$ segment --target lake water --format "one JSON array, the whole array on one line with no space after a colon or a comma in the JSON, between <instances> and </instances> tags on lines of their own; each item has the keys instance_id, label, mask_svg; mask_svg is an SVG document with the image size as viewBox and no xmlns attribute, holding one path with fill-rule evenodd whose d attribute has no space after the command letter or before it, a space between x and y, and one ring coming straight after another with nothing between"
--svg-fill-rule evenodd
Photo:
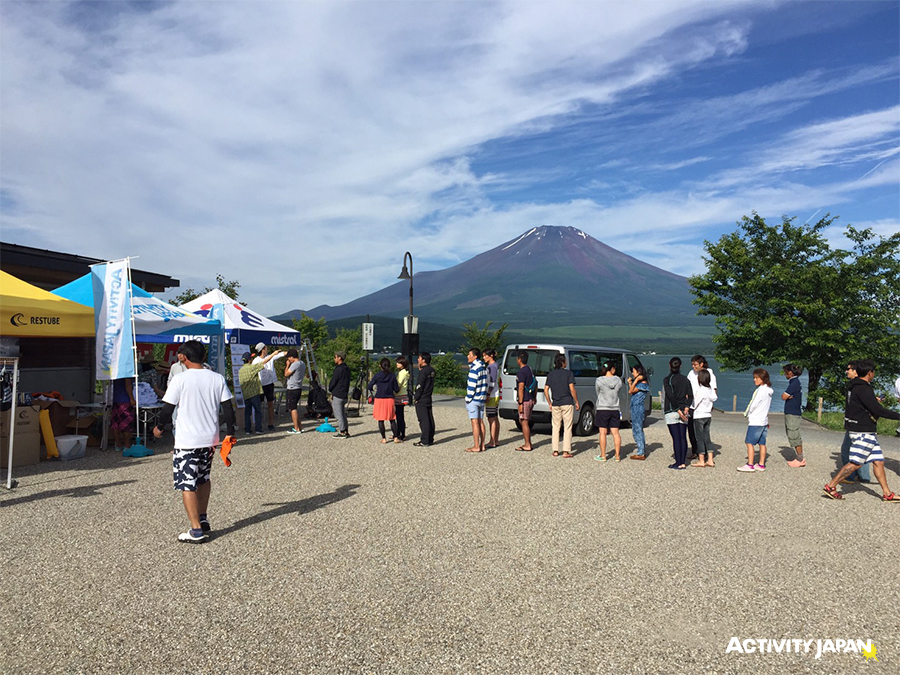
<instances>
[{"instance_id":1,"label":"lake water","mask_svg":"<svg viewBox=\"0 0 900 675\"><path fill-rule=\"evenodd\" d=\"M716 376L718 399L714 406L720 410L731 411L733 407L733 397L737 395L737 410L742 413L749 402L755 388L752 374L752 370L739 372L725 370L714 358L707 356L710 366ZM639 355L644 367L653 367L654 373L651 377L651 389L655 398L662 387L662 381L669 371L669 361L674 355ZM771 412L783 412L785 402L780 398L787 385L787 378L783 375L780 364L769 366L763 366L769 373L774 391L771 408ZM686 375L691 371L690 355L678 355L682 360L681 374ZM800 377L805 406L808 378L805 371Z\"/></svg>"}]
</instances>

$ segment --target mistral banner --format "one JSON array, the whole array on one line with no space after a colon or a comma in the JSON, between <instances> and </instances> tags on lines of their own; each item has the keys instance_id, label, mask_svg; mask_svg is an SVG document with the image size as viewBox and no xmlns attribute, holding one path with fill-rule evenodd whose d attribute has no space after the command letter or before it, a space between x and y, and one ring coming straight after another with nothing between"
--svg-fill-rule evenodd
<instances>
[{"instance_id":1,"label":"mistral banner","mask_svg":"<svg viewBox=\"0 0 900 675\"><path fill-rule=\"evenodd\" d=\"M102 380L112 380L135 376L134 338L132 327L132 313L130 287L129 263L128 259L91 266L96 334L96 378Z\"/></svg>"}]
</instances>

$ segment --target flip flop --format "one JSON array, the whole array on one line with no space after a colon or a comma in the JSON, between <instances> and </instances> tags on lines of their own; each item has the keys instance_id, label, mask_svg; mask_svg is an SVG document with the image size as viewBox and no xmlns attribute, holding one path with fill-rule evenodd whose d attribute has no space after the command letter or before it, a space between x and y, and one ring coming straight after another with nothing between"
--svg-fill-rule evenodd
<instances>
[{"instance_id":1,"label":"flip flop","mask_svg":"<svg viewBox=\"0 0 900 675\"><path fill-rule=\"evenodd\" d=\"M552 454L553 457L557 457L561 455L561 454L563 454L558 451L553 451Z\"/></svg>"},{"instance_id":2,"label":"flip flop","mask_svg":"<svg viewBox=\"0 0 900 675\"><path fill-rule=\"evenodd\" d=\"M518 451L523 452L530 452L534 449L532 448L526 448L523 446L519 447L518 447L514 450Z\"/></svg>"},{"instance_id":3,"label":"flip flop","mask_svg":"<svg viewBox=\"0 0 900 675\"><path fill-rule=\"evenodd\" d=\"M564 452L563 451L562 455L563 458L571 458L575 456L572 453Z\"/></svg>"}]
</instances>

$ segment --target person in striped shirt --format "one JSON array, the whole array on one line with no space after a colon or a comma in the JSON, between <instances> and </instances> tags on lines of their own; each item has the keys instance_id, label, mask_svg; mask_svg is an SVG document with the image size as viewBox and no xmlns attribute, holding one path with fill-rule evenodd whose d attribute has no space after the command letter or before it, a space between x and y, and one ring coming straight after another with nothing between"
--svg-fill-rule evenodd
<instances>
[{"instance_id":1,"label":"person in striped shirt","mask_svg":"<svg viewBox=\"0 0 900 675\"><path fill-rule=\"evenodd\" d=\"M485 434L484 415L487 396L487 374L485 366L481 359L482 354L480 348L474 347L468 351L467 359L470 365L467 381L467 389L465 399L467 412L472 425L474 443L472 447L466 449L467 452L485 452Z\"/></svg>"}]
</instances>

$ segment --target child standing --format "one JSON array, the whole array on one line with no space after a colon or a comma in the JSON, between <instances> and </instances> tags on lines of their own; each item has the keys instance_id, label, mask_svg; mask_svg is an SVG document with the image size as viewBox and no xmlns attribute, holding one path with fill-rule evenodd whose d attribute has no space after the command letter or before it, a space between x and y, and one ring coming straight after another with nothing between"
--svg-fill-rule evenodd
<instances>
[{"instance_id":1,"label":"child standing","mask_svg":"<svg viewBox=\"0 0 900 675\"><path fill-rule=\"evenodd\" d=\"M697 468L714 467L713 454L710 437L711 415L714 403L717 399L717 395L711 384L711 375L707 369L702 369L696 373L698 385L694 393L693 412L693 423L697 445L698 461L690 465Z\"/></svg>"},{"instance_id":2,"label":"child standing","mask_svg":"<svg viewBox=\"0 0 900 675\"><path fill-rule=\"evenodd\" d=\"M744 414L748 419L748 428L745 439L748 455L748 462L736 470L742 472L760 472L765 471L767 430L768 426L768 416L773 394L769 373L764 369L760 368L753 371L753 377L756 388ZM759 445L759 463L754 465L755 450L754 445Z\"/></svg>"}]
</instances>

